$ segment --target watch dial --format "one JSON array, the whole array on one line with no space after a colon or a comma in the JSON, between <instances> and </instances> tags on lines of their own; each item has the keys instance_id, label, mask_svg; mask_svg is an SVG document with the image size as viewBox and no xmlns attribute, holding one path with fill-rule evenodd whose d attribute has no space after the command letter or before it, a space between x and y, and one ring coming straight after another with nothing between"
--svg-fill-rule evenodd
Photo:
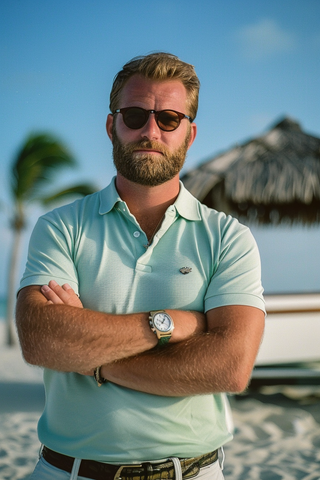
<instances>
[{"instance_id":1,"label":"watch dial","mask_svg":"<svg viewBox=\"0 0 320 480\"><path fill-rule=\"evenodd\" d=\"M155 315L153 320L154 322L155 327L159 330L165 332L170 330L171 326L171 321L167 314L163 313L159 313Z\"/></svg>"}]
</instances>

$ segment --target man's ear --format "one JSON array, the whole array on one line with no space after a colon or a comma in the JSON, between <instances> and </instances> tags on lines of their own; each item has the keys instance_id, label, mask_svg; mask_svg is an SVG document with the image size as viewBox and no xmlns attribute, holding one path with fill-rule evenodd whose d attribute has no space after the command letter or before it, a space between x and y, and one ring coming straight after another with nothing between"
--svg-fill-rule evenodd
<instances>
[{"instance_id":1,"label":"man's ear","mask_svg":"<svg viewBox=\"0 0 320 480\"><path fill-rule=\"evenodd\" d=\"M106 129L108 136L112 143L112 131L114 117L112 116L114 115L108 114L106 122Z\"/></svg>"},{"instance_id":2,"label":"man's ear","mask_svg":"<svg viewBox=\"0 0 320 480\"><path fill-rule=\"evenodd\" d=\"M197 127L195 123L193 122L192 121L191 126L190 138L189 141L188 148L190 148L196 137L197 133Z\"/></svg>"}]
</instances>

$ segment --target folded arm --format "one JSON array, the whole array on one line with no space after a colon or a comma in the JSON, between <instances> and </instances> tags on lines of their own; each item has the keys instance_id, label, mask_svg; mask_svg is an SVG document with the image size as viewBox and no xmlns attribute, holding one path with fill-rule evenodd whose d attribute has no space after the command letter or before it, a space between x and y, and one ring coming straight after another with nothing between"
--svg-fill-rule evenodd
<instances>
[{"instance_id":1,"label":"folded arm","mask_svg":"<svg viewBox=\"0 0 320 480\"><path fill-rule=\"evenodd\" d=\"M148 325L148 313L142 313L126 315L114 315L83 309L80 299L68 285L61 287L54 282L50 282L49 286L24 288L19 294L17 306L17 325L23 353L27 362L57 370L91 374L96 366L103 365L101 372L104 377L113 382L126 387L152 394L168 396L184 396L220 392L240 392L246 388L260 344L264 328L264 313L257 308L237 305L221 307L210 310L206 316L198 312L187 312L175 310L166 310L173 316L175 327L170 343L163 347L157 347L157 339Z\"/></svg>"},{"instance_id":2,"label":"folded arm","mask_svg":"<svg viewBox=\"0 0 320 480\"><path fill-rule=\"evenodd\" d=\"M144 312L134 314L122 315L108 314L83 308L81 301L68 285L60 286L52 280L48 286L29 286L21 290L18 296L16 314L17 327L23 354L27 362L33 364L60 371L70 371L88 374L97 366L110 363L145 352L156 346L157 339L150 329L148 322L148 313ZM198 312L187 312L175 310L174 314L175 328L170 342L174 343L182 341L206 330L205 316Z\"/></svg>"},{"instance_id":3,"label":"folded arm","mask_svg":"<svg viewBox=\"0 0 320 480\"><path fill-rule=\"evenodd\" d=\"M264 312L254 307L236 305L216 308L207 312L208 332L199 334L185 341L149 351L135 357L104 365L101 371L103 376L114 383L133 389L157 395L172 396L179 396L223 392L235 393L243 391L248 383L260 344L264 328Z\"/></svg>"}]
</instances>

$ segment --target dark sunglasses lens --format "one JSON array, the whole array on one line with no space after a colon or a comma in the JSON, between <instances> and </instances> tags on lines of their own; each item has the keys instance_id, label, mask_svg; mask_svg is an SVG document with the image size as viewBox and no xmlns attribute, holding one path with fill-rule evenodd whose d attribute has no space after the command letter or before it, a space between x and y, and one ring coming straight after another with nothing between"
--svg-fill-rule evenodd
<instances>
[{"instance_id":1,"label":"dark sunglasses lens","mask_svg":"<svg viewBox=\"0 0 320 480\"><path fill-rule=\"evenodd\" d=\"M161 111L158 115L158 124L161 129L165 131L172 131L176 129L180 124L180 120L179 116L176 112L169 110L163 110L165 111Z\"/></svg>"},{"instance_id":2,"label":"dark sunglasses lens","mask_svg":"<svg viewBox=\"0 0 320 480\"><path fill-rule=\"evenodd\" d=\"M123 115L123 119L126 126L132 129L138 129L142 127L146 122L148 117L148 112L140 108L136 107L131 107L133 108L128 108Z\"/></svg>"}]
</instances>

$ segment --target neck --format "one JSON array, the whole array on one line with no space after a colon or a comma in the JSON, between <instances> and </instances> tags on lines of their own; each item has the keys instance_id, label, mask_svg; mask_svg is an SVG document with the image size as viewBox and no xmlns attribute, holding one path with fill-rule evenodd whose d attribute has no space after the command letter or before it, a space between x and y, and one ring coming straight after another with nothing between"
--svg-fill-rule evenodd
<instances>
[{"instance_id":1,"label":"neck","mask_svg":"<svg viewBox=\"0 0 320 480\"><path fill-rule=\"evenodd\" d=\"M116 187L120 196L127 204L130 211L135 217L144 231L148 234L161 220L164 215L166 210L176 199L179 193L179 177L178 175L171 180L161 185L153 187L136 184L126 179L118 173L116 180Z\"/></svg>"}]
</instances>

